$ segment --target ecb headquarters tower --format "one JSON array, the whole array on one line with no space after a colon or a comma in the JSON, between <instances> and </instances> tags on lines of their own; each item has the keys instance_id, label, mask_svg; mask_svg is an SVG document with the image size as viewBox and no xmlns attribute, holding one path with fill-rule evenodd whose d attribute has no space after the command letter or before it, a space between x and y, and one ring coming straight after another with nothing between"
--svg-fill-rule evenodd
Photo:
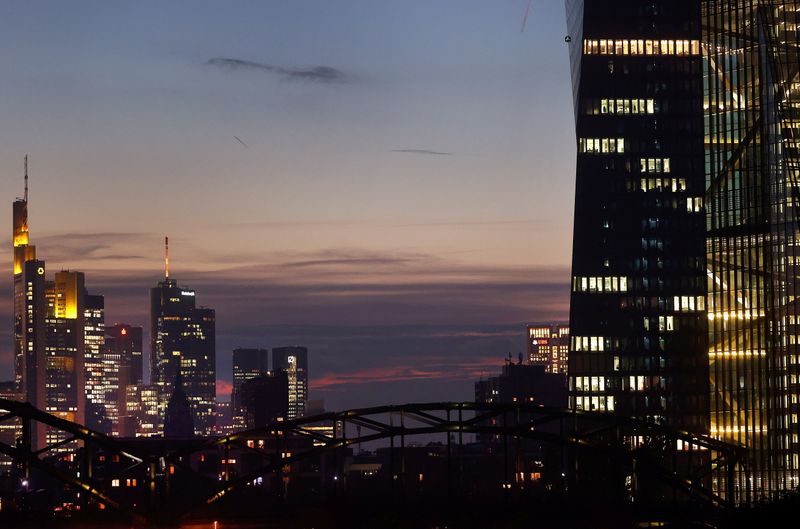
<instances>
[{"instance_id":1,"label":"ecb headquarters tower","mask_svg":"<svg viewBox=\"0 0 800 529\"><path fill-rule=\"evenodd\" d=\"M735 502L771 497L798 486L800 311L796 298L800 293L800 46L798 27L800 1L738 0L567 0L577 144L577 163L569 354L570 407L617 413L712 436L750 449L750 463L732 475ZM712 484L724 497L730 477L720 471Z\"/></svg>"}]
</instances>

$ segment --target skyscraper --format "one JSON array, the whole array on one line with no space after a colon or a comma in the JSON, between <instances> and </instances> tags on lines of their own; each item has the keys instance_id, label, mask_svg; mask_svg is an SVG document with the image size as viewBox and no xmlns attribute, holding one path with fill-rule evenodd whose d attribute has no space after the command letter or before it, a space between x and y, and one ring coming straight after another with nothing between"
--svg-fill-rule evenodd
<instances>
[{"instance_id":1,"label":"skyscraper","mask_svg":"<svg viewBox=\"0 0 800 529\"><path fill-rule=\"evenodd\" d=\"M657 2L617 1L612 11L604 1L567 1L578 143L570 359L570 403L577 409L603 409L664 422L750 448L751 461L731 475L721 472L713 476L713 485L724 498L732 484L733 502L769 497L797 487L800 451L798 415L798 286L800 250L798 216L800 153L796 137L800 124L796 109L800 106L800 41L797 30L799 1L755 0L734 3L717 0Z\"/></svg>"},{"instance_id":2,"label":"skyscraper","mask_svg":"<svg viewBox=\"0 0 800 529\"><path fill-rule=\"evenodd\" d=\"M143 378L142 345L142 327L118 323L105 329L106 334L103 358L103 369L105 385L105 401L113 424L113 434L122 435L122 429L119 418L126 415L127 405L128 386L132 385L141 386Z\"/></svg>"},{"instance_id":3,"label":"skyscraper","mask_svg":"<svg viewBox=\"0 0 800 529\"><path fill-rule=\"evenodd\" d=\"M306 403L308 399L308 351L306 347L292 346L290 347L272 348L272 355L273 371L286 371L288 378L288 418L292 419L304 416Z\"/></svg>"},{"instance_id":4,"label":"skyscraper","mask_svg":"<svg viewBox=\"0 0 800 529\"><path fill-rule=\"evenodd\" d=\"M24 198L15 200L13 204L13 230L12 234L13 248L14 298L14 356L15 382L18 393L28 402L42 410L45 404L45 388L46 370L45 347L46 334L45 327L46 304L45 297L45 262L36 259L36 247L29 242L28 207L28 160L25 156L25 189ZM33 440L34 446L42 446L44 442L44 430L34 425Z\"/></svg>"},{"instance_id":5,"label":"skyscraper","mask_svg":"<svg viewBox=\"0 0 800 529\"><path fill-rule=\"evenodd\" d=\"M246 428L253 428L265 426L280 419L290 418L291 408L290 396L291 394L289 378L286 371L279 370L246 380L241 386L241 399L244 412Z\"/></svg>"},{"instance_id":6,"label":"skyscraper","mask_svg":"<svg viewBox=\"0 0 800 529\"><path fill-rule=\"evenodd\" d=\"M244 427L244 411L241 400L241 386L244 381L265 374L269 371L269 362L268 357L269 351L266 349L250 349L238 348L233 350L232 356L233 366L233 380L231 398L231 404L233 421L234 427Z\"/></svg>"},{"instance_id":7,"label":"skyscraper","mask_svg":"<svg viewBox=\"0 0 800 529\"><path fill-rule=\"evenodd\" d=\"M184 390L192 408L194 428L197 435L209 435L213 432L216 389L215 345L215 314L213 309L195 307L196 291L178 285L174 279L169 279L168 259L164 280L150 290L151 370L151 381L159 387L162 411L174 390L174 382L179 369L182 375Z\"/></svg>"},{"instance_id":8,"label":"skyscraper","mask_svg":"<svg viewBox=\"0 0 800 529\"><path fill-rule=\"evenodd\" d=\"M782 491L797 488L800 465L800 424L798 420L800 323L798 305L800 266L798 211L800 196L800 112L800 85L797 80L800 69L799 1L754 0L735 3L707 0L703 4L702 22L707 55L704 68L706 136L708 259L708 316L710 331L711 433L720 439L751 448L750 474L736 472L734 487L739 497L775 497ZM721 490L725 490L726 473L715 476Z\"/></svg>"},{"instance_id":9,"label":"skyscraper","mask_svg":"<svg viewBox=\"0 0 800 529\"><path fill-rule=\"evenodd\" d=\"M85 357L84 361L85 379L85 390L87 406L92 408L90 413L88 409L86 415L86 425L93 429L109 434L111 433L111 425L117 414L117 409L106 400L106 385L117 381L107 376L104 367L105 322L104 297L97 295L87 295L85 299L84 314L84 339Z\"/></svg>"},{"instance_id":10,"label":"skyscraper","mask_svg":"<svg viewBox=\"0 0 800 529\"><path fill-rule=\"evenodd\" d=\"M602 0L567 1L576 121L577 165L570 318L569 387L571 408L615 412L701 433L708 432L708 324L705 312L706 248L703 197L705 193L704 141L700 3L696 0L653 2L649 0L620 0L612 5Z\"/></svg>"}]
</instances>

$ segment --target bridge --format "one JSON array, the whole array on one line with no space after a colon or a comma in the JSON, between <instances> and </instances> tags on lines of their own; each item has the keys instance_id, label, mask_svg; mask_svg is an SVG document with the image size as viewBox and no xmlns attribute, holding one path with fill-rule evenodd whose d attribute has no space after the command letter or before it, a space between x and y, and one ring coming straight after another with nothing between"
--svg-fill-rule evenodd
<instances>
[{"instance_id":1,"label":"bridge","mask_svg":"<svg viewBox=\"0 0 800 529\"><path fill-rule=\"evenodd\" d=\"M509 496L543 478L549 488L568 490L601 490L624 502L689 502L720 511L752 500L750 490L737 490L737 475L747 471L747 451L706 436L606 413L545 408L530 404L438 403L395 405L342 411L283 421L222 437L178 440L113 438L48 414L26 403L0 399L0 426L16 424L19 432L14 443L0 443L0 453L13 461L13 484L19 484L17 496L43 478L72 487L84 509L113 509L147 526L168 523L256 490L268 490L272 498L283 498L301 475L315 479L312 491L337 491L346 485L347 461L352 460L352 449L363 444L384 446L385 462L376 466L392 491L405 491L424 476L410 475L411 439L438 439L442 489L450 496L461 493L468 442L474 436L492 448L488 457L498 465L498 483L485 483ZM32 427L46 427L55 441L43 447L32 446ZM526 462L528 453L550 455L537 473Z\"/></svg>"}]
</instances>

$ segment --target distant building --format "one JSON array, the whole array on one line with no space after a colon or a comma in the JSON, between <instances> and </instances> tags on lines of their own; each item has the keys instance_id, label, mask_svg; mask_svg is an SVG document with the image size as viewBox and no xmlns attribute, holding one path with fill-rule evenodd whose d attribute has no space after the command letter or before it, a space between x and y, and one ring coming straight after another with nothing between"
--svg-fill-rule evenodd
<instances>
[{"instance_id":1,"label":"distant building","mask_svg":"<svg viewBox=\"0 0 800 529\"><path fill-rule=\"evenodd\" d=\"M116 419L117 411L115 404L107 401L107 384L116 384L116 379L108 377L104 369L105 320L104 305L104 297L99 295L86 295L84 302L84 362L85 392L87 404L86 423L88 427L107 434L111 434L111 426Z\"/></svg>"},{"instance_id":2,"label":"distant building","mask_svg":"<svg viewBox=\"0 0 800 529\"><path fill-rule=\"evenodd\" d=\"M232 403L229 401L216 401L216 414L215 435L228 435L234 433L235 430L233 421L232 410Z\"/></svg>"},{"instance_id":3,"label":"distant building","mask_svg":"<svg viewBox=\"0 0 800 529\"><path fill-rule=\"evenodd\" d=\"M567 394L566 377L562 374L547 372L546 367L541 365L534 365L516 364L508 362L503 366L501 375L476 382L475 387L475 401L482 403L508 403L521 402L549 407L562 408L567 408Z\"/></svg>"},{"instance_id":4,"label":"distant building","mask_svg":"<svg viewBox=\"0 0 800 529\"><path fill-rule=\"evenodd\" d=\"M163 424L158 387L154 385L127 385L126 390L126 411L124 416L120 416L119 425L119 436L124 437L151 437L160 436L163 431Z\"/></svg>"},{"instance_id":5,"label":"distant building","mask_svg":"<svg viewBox=\"0 0 800 529\"><path fill-rule=\"evenodd\" d=\"M214 428L216 392L215 337L215 314L213 309L195 307L196 291L178 285L176 281L169 278L169 271L167 266L164 280L150 291L151 367L151 380L159 389L162 407L173 393L173 385L177 372L181 371L186 395L192 409L195 434L203 436L212 435Z\"/></svg>"},{"instance_id":6,"label":"distant building","mask_svg":"<svg viewBox=\"0 0 800 529\"><path fill-rule=\"evenodd\" d=\"M527 325L527 334L528 360L531 365L541 365L546 367L547 372L567 374L569 343L569 326L562 324L549 324L545 325Z\"/></svg>"},{"instance_id":7,"label":"distant building","mask_svg":"<svg viewBox=\"0 0 800 529\"><path fill-rule=\"evenodd\" d=\"M19 418L8 419L0 422L0 442L9 446L15 446L17 437L21 434L21 422ZM16 384L14 380L9 381L4 381L0 382L0 398L17 401L21 401L23 396L16 388ZM13 466L11 458L0 454L0 474L11 469ZM2 415L8 410L3 410L0 406L0 415Z\"/></svg>"},{"instance_id":8,"label":"distant building","mask_svg":"<svg viewBox=\"0 0 800 529\"><path fill-rule=\"evenodd\" d=\"M234 427L243 427L245 423L244 418L244 412L241 400L241 387L244 381L264 374L269 371L269 351L266 349L254 349L238 348L233 350L232 356L233 368L233 384L231 398L231 406L232 420Z\"/></svg>"},{"instance_id":9,"label":"distant building","mask_svg":"<svg viewBox=\"0 0 800 529\"><path fill-rule=\"evenodd\" d=\"M288 378L288 393L289 405L287 418L292 419L301 417L305 415L306 405L308 398L308 351L306 347L293 346L289 347L272 348L272 359L273 371L286 371Z\"/></svg>"},{"instance_id":10,"label":"distant building","mask_svg":"<svg viewBox=\"0 0 800 529\"><path fill-rule=\"evenodd\" d=\"M142 327L118 323L106 328L106 334L103 361L103 369L105 385L105 399L109 417L112 421L114 435L121 435L120 417L126 415L127 408L128 386L138 386L142 384L143 376L142 345Z\"/></svg>"},{"instance_id":11,"label":"distant building","mask_svg":"<svg viewBox=\"0 0 800 529\"><path fill-rule=\"evenodd\" d=\"M287 371L279 371L246 380L241 386L241 398L245 413L245 424L248 429L265 426L280 419L286 418L289 411L289 381Z\"/></svg>"}]
</instances>

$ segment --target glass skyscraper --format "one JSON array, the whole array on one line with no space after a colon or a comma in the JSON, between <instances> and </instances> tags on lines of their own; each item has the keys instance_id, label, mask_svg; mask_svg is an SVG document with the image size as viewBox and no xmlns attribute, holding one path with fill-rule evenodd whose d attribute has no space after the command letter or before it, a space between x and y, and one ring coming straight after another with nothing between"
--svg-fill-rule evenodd
<instances>
[{"instance_id":1,"label":"glass skyscraper","mask_svg":"<svg viewBox=\"0 0 800 529\"><path fill-rule=\"evenodd\" d=\"M567 0L578 148L569 367L570 404L573 409L611 411L704 433L750 449L751 459L730 477L723 472L712 476L714 488L723 496L733 490L735 503L767 498L798 486L798 333L797 287L800 252L797 217L800 114L800 43L796 29L800 2L759 0L617 1L611 10L608 2Z\"/></svg>"}]
</instances>

